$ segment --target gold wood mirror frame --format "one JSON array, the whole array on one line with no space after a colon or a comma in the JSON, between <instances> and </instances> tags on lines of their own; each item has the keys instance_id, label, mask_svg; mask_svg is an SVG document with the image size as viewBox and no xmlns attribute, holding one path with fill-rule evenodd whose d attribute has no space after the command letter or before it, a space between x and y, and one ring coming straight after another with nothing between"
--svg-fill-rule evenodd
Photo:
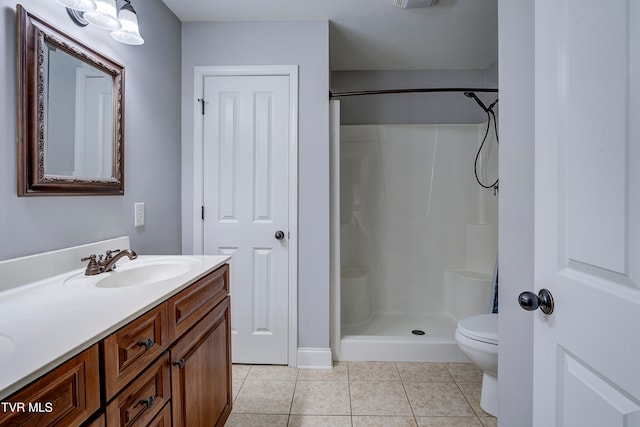
<instances>
[{"instance_id":1,"label":"gold wood mirror frame","mask_svg":"<svg viewBox=\"0 0 640 427\"><path fill-rule=\"evenodd\" d=\"M17 127L18 159L17 172L18 196L91 195L124 195L124 67L60 31L26 10L21 5L17 5ZM91 89L78 89L78 75L84 75L86 81L102 79L102 92ZM97 111L98 118L86 119L86 123L77 123L85 116L89 116L89 105L94 105L90 111ZM100 165L96 168L78 165L84 157ZM71 163L71 167L53 167L54 159L62 156L65 165ZM55 103L60 101L76 103L70 109ZM54 73L53 64L71 63ZM59 134L68 135L61 141L53 141ZM64 120L58 120L58 116L64 116ZM56 133L52 128L61 129ZM64 87L72 88L65 92ZM65 148L59 149L61 143Z\"/></svg>"}]
</instances>

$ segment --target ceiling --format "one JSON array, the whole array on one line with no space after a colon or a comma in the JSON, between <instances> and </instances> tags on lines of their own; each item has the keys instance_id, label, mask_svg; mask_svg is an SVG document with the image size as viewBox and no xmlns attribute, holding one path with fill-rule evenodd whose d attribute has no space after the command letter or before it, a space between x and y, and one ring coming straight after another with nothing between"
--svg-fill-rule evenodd
<instances>
[{"instance_id":1,"label":"ceiling","mask_svg":"<svg viewBox=\"0 0 640 427\"><path fill-rule=\"evenodd\" d=\"M498 43L497 0L442 0L433 7L401 9L393 6L393 0L162 0L181 21L269 21L330 19L330 59L333 70L453 70L484 69L498 59Z\"/></svg>"}]
</instances>

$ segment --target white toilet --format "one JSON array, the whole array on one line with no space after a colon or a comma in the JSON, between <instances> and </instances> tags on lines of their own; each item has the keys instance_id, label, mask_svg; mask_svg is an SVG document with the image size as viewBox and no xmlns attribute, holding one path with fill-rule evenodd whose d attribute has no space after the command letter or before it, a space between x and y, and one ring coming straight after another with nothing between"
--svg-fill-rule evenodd
<instances>
[{"instance_id":1,"label":"white toilet","mask_svg":"<svg viewBox=\"0 0 640 427\"><path fill-rule=\"evenodd\" d=\"M498 349L498 314L483 314L462 319L458 322L455 337L458 345L462 351L477 367L483 371L483 377L480 406L486 412L497 417L498 402L497 395Z\"/></svg>"}]
</instances>

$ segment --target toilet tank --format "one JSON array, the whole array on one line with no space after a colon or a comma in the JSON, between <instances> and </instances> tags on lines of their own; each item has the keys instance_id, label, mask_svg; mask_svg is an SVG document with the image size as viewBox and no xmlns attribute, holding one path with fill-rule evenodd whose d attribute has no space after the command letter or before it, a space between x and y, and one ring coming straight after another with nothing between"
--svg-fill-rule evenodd
<instances>
[{"instance_id":1,"label":"toilet tank","mask_svg":"<svg viewBox=\"0 0 640 427\"><path fill-rule=\"evenodd\" d=\"M446 313L457 320L476 315L490 312L491 285L492 279L491 275L473 271L461 270L447 270L444 274L444 285L445 307Z\"/></svg>"}]
</instances>

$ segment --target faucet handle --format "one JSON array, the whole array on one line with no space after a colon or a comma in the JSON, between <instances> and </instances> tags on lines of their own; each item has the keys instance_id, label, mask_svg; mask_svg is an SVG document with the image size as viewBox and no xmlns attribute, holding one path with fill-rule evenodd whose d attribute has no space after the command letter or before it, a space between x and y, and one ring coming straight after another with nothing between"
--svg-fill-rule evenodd
<instances>
[{"instance_id":1,"label":"faucet handle","mask_svg":"<svg viewBox=\"0 0 640 427\"><path fill-rule=\"evenodd\" d=\"M102 272L102 268L101 267L98 263L95 254L91 254L89 257L85 257L81 258L81 262L89 261L89 262L85 270L85 275L94 275L98 274Z\"/></svg>"},{"instance_id":2,"label":"faucet handle","mask_svg":"<svg viewBox=\"0 0 640 427\"><path fill-rule=\"evenodd\" d=\"M119 252L120 252L120 249L116 249L112 250L106 250L106 256L105 260L110 260L112 258L112 254Z\"/></svg>"}]
</instances>

